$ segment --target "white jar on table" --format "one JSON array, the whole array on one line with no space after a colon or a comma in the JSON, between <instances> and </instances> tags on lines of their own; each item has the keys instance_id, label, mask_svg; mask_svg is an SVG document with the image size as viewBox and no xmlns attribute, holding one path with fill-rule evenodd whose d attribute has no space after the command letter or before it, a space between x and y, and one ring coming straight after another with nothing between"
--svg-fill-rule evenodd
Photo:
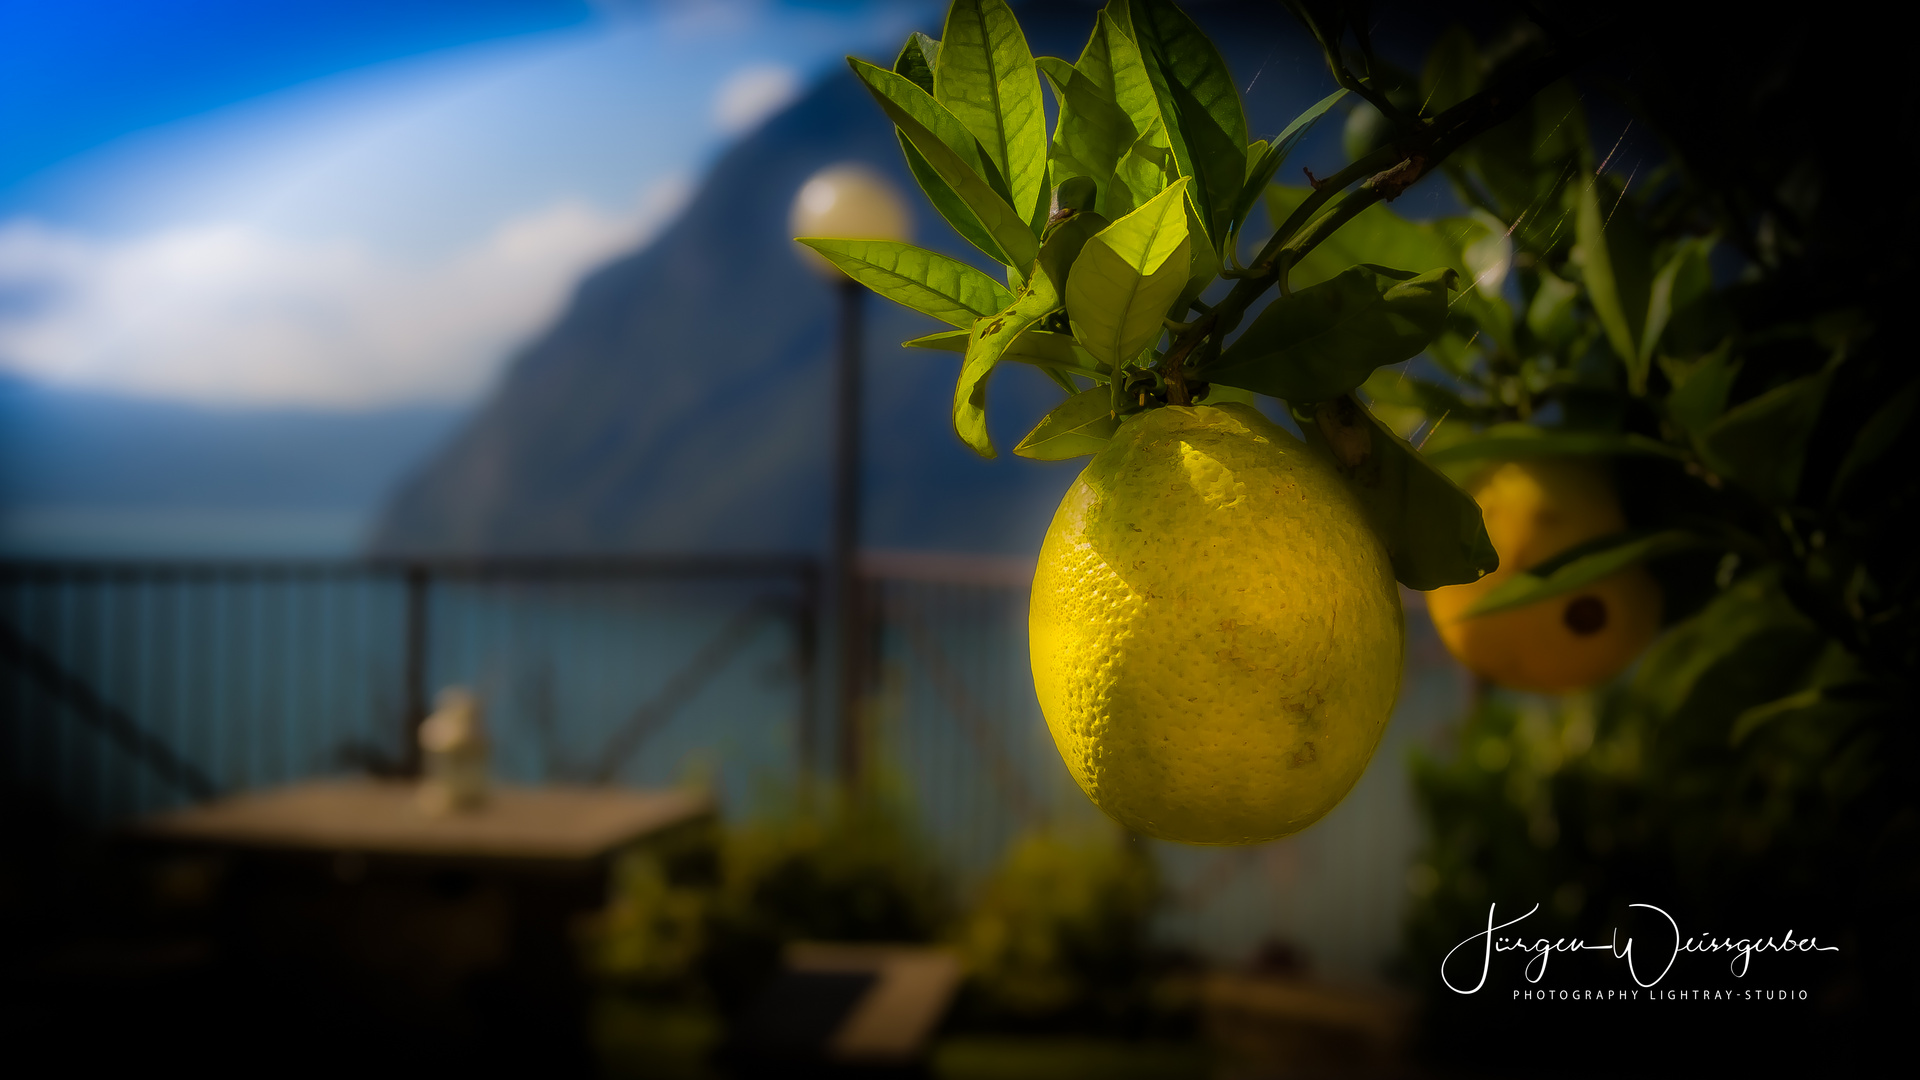
<instances>
[{"instance_id":1,"label":"white jar on table","mask_svg":"<svg viewBox=\"0 0 1920 1080\"><path fill-rule=\"evenodd\" d=\"M419 791L419 806L429 814L441 815L481 807L487 799L489 745L483 725L481 699L463 687L451 687L438 694L435 711L419 726L418 736L425 770Z\"/></svg>"}]
</instances>

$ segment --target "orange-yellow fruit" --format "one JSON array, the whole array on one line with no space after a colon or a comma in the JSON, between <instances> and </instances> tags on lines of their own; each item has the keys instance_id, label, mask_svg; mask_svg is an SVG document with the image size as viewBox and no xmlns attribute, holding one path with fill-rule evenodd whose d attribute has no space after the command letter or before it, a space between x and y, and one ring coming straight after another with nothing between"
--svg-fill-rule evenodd
<instances>
[{"instance_id":1,"label":"orange-yellow fruit","mask_svg":"<svg viewBox=\"0 0 1920 1080\"><path fill-rule=\"evenodd\" d=\"M1661 620L1661 593L1646 570L1636 566L1562 596L1508 612L1465 620L1460 616L1481 597L1510 578L1580 543L1625 529L1625 521L1608 477L1601 467L1579 458L1541 458L1504 463L1482 474L1468 488L1482 507L1487 530L1501 561L1499 569L1476 582L1438 589L1426 594L1430 616L1449 651L1469 669L1503 687L1558 694L1597 685L1624 670L1656 634Z\"/></svg>"}]
</instances>

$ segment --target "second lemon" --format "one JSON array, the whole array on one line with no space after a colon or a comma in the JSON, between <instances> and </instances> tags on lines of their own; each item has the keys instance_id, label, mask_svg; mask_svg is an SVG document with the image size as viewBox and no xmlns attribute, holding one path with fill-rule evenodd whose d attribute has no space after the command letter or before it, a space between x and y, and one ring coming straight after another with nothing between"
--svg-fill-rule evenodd
<instances>
[{"instance_id":1,"label":"second lemon","mask_svg":"<svg viewBox=\"0 0 1920 1080\"><path fill-rule=\"evenodd\" d=\"M1497 684L1523 690L1556 693L1592 687L1624 670L1655 635L1661 622L1662 598L1658 585L1644 567L1631 567L1568 595L1502 613L1470 618L1463 614L1481 597L1510 578L1582 542L1622 530L1627 525L1606 470L1599 463L1577 458L1546 457L1501 463L1481 473L1468 487L1482 508L1488 533L1499 555L1500 568L1477 582L1441 588L1426 595L1436 629L1451 653L1472 671Z\"/></svg>"}]
</instances>

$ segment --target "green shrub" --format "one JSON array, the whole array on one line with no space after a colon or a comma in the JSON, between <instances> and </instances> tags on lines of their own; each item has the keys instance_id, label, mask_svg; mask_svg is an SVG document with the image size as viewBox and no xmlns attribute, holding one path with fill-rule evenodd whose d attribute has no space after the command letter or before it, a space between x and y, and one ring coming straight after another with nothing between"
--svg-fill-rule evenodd
<instances>
[{"instance_id":1,"label":"green shrub","mask_svg":"<svg viewBox=\"0 0 1920 1080\"><path fill-rule=\"evenodd\" d=\"M1163 892L1153 861L1140 843L1101 833L1070 837L1037 831L1016 841L958 932L958 944L970 972L970 1010L977 1020L993 1023L1107 1027L1139 1023L1153 1008L1154 977L1159 963L1150 941L1151 921Z\"/></svg>"}]
</instances>

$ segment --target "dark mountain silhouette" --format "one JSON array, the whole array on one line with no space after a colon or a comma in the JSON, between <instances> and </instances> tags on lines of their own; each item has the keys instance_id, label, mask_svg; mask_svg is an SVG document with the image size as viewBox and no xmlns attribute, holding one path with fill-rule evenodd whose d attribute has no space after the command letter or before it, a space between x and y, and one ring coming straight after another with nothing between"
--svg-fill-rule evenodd
<instances>
[{"instance_id":1,"label":"dark mountain silhouette","mask_svg":"<svg viewBox=\"0 0 1920 1080\"><path fill-rule=\"evenodd\" d=\"M800 264L786 230L792 193L818 168L846 160L864 161L893 178L914 204L919 243L986 265L927 207L906 171L891 127L852 76L840 68L724 156L680 220L651 246L589 274L558 321L520 352L495 392L443 451L398 490L374 536L379 552L769 551L817 549L826 536L834 315L833 289ZM980 461L957 440L948 421L956 355L898 348L897 342L944 327L873 296L867 302L863 542L868 546L1011 553L1035 551L1056 502L1084 461L1043 464L1013 457L1009 449L1061 394L1038 374L1012 364L994 377L990 418L1002 458ZM1270 136L1332 85L1309 38L1274 5L1220 4L1196 8L1242 81L1253 131ZM1076 55L1091 24L1092 6L1060 4L1022 8L1035 54ZM1295 161L1330 171L1341 163L1337 120L1324 125Z\"/></svg>"}]
</instances>

